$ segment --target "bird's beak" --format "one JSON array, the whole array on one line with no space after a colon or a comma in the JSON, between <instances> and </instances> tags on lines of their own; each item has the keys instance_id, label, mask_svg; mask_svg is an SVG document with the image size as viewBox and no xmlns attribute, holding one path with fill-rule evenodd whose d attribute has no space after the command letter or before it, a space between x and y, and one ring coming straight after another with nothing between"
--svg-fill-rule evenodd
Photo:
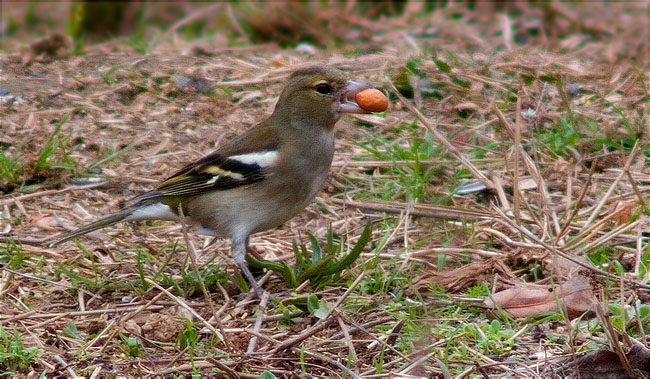
<instances>
[{"instance_id":1,"label":"bird's beak","mask_svg":"<svg viewBox=\"0 0 650 379\"><path fill-rule=\"evenodd\" d=\"M372 88L371 86L360 83L353 81L349 81L343 92L340 97L339 102L339 111L342 113L348 113L365 114L370 112L366 111L360 107L357 103L355 99L356 94L361 91L365 89Z\"/></svg>"}]
</instances>

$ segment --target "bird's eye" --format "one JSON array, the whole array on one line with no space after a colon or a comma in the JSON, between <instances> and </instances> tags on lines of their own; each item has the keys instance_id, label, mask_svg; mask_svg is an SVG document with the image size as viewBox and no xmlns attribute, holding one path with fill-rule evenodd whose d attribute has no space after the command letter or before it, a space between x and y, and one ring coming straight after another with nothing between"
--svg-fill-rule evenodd
<instances>
[{"instance_id":1,"label":"bird's eye","mask_svg":"<svg viewBox=\"0 0 650 379\"><path fill-rule=\"evenodd\" d=\"M316 85L315 90L321 94L327 94L331 92L332 88L329 84L323 83Z\"/></svg>"}]
</instances>

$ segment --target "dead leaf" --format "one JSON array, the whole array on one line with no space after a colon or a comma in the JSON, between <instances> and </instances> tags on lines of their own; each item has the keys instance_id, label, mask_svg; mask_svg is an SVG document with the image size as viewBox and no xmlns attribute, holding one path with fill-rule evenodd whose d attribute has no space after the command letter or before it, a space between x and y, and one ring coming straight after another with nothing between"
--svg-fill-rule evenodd
<instances>
[{"instance_id":1,"label":"dead leaf","mask_svg":"<svg viewBox=\"0 0 650 379\"><path fill-rule=\"evenodd\" d=\"M50 56L55 56L60 49L65 47L71 45L71 38L60 32L56 32L37 40L33 42L30 46L32 50L35 55L44 54Z\"/></svg>"},{"instance_id":2,"label":"dead leaf","mask_svg":"<svg viewBox=\"0 0 650 379\"><path fill-rule=\"evenodd\" d=\"M264 97L264 94L260 91L252 91L245 93L237 102L238 106L252 100L258 99Z\"/></svg>"},{"instance_id":3,"label":"dead leaf","mask_svg":"<svg viewBox=\"0 0 650 379\"><path fill-rule=\"evenodd\" d=\"M492 277L497 274L506 279L515 280L516 277L504 262L502 257L493 257L488 259L475 261L471 263L452 270L448 270L440 272L430 272L415 280L417 286L422 288L427 287L431 283L445 287L451 292L457 292L481 283L490 282Z\"/></svg>"},{"instance_id":4,"label":"dead leaf","mask_svg":"<svg viewBox=\"0 0 650 379\"><path fill-rule=\"evenodd\" d=\"M33 223L36 227L42 230L49 231L53 231L58 230L58 225L59 225L57 221L54 217L48 216L44 217L38 217Z\"/></svg>"},{"instance_id":5,"label":"dead leaf","mask_svg":"<svg viewBox=\"0 0 650 379\"><path fill-rule=\"evenodd\" d=\"M286 61L285 60L281 54L277 54L271 58L271 65L274 67L283 67L287 65Z\"/></svg>"},{"instance_id":6,"label":"dead leaf","mask_svg":"<svg viewBox=\"0 0 650 379\"><path fill-rule=\"evenodd\" d=\"M193 320L193 315L184 308L177 306L166 309L166 310L161 313L152 313L147 319L142 328L143 335L153 340L165 342L173 342L177 337L179 332L183 329L185 324L184 319Z\"/></svg>"},{"instance_id":7,"label":"dead leaf","mask_svg":"<svg viewBox=\"0 0 650 379\"><path fill-rule=\"evenodd\" d=\"M574 260L581 262L585 265L583 267L574 261L568 259L558 255L554 255L552 259L552 264L553 266L548 269L552 270L553 274L563 279L567 279L572 277L579 272L584 271L589 271L584 267L587 267L591 264L584 257L580 256L573 256Z\"/></svg>"},{"instance_id":8,"label":"dead leaf","mask_svg":"<svg viewBox=\"0 0 650 379\"><path fill-rule=\"evenodd\" d=\"M463 147L467 145L471 139L472 137L471 132L467 131L461 131L453 137L451 141L453 145L459 147Z\"/></svg>"},{"instance_id":9,"label":"dead leaf","mask_svg":"<svg viewBox=\"0 0 650 379\"><path fill-rule=\"evenodd\" d=\"M590 310L592 306L593 296L592 288L587 278L578 275L556 288L555 294L550 286L543 286L524 283L513 287L506 290L495 293L492 297L485 300L485 305L490 308L496 308L495 303L505 312L512 317L517 318L524 318L533 315L545 312L553 312L557 311L556 296L566 309L569 318L573 319Z\"/></svg>"},{"instance_id":10,"label":"dead leaf","mask_svg":"<svg viewBox=\"0 0 650 379\"><path fill-rule=\"evenodd\" d=\"M616 352L608 350L598 350L576 360L570 367L576 367L580 378L616 379L621 378L628 378L629 376L620 360ZM635 371L639 371L637 377L648 377L650 374L650 350L640 345L634 345L626 355L630 366ZM560 375L570 373L564 372L559 372Z\"/></svg>"},{"instance_id":11,"label":"dead leaf","mask_svg":"<svg viewBox=\"0 0 650 379\"><path fill-rule=\"evenodd\" d=\"M454 109L461 111L476 111L480 108L475 103L469 102L464 102L458 104L454 106Z\"/></svg>"},{"instance_id":12,"label":"dead leaf","mask_svg":"<svg viewBox=\"0 0 650 379\"><path fill-rule=\"evenodd\" d=\"M634 212L634 203L630 202L622 201L618 201L611 204L608 208L610 214L616 212L618 213L612 217L612 221L618 226L629 224L631 221L632 216Z\"/></svg>"},{"instance_id":13,"label":"dead leaf","mask_svg":"<svg viewBox=\"0 0 650 379\"><path fill-rule=\"evenodd\" d=\"M538 189L539 187L537 182L532 178L522 178L519 182L519 189L523 191L532 190Z\"/></svg>"},{"instance_id":14,"label":"dead leaf","mask_svg":"<svg viewBox=\"0 0 650 379\"><path fill-rule=\"evenodd\" d=\"M138 336L142 335L142 330L141 328L136 321L132 319L127 321L124 325L124 329L133 335Z\"/></svg>"}]
</instances>

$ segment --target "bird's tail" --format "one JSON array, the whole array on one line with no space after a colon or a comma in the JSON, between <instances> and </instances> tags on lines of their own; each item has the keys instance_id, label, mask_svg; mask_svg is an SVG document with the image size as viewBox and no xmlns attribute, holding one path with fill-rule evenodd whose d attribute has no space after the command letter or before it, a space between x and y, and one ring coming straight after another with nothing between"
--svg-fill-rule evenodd
<instances>
[{"instance_id":1,"label":"bird's tail","mask_svg":"<svg viewBox=\"0 0 650 379\"><path fill-rule=\"evenodd\" d=\"M93 222L71 232L70 232L59 239L55 241L48 244L48 247L53 247L77 237L93 231L122 221L133 213L134 208L126 208L118 212Z\"/></svg>"}]
</instances>

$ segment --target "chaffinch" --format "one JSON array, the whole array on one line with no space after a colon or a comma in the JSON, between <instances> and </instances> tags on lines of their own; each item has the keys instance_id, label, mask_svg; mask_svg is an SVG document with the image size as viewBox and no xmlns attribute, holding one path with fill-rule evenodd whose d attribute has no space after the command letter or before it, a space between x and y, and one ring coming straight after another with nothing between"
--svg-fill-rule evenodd
<instances>
[{"instance_id":1,"label":"chaffinch","mask_svg":"<svg viewBox=\"0 0 650 379\"><path fill-rule=\"evenodd\" d=\"M250 235L278 226L302 211L315 197L325 183L334 153L334 126L343 113L368 113L357 104L355 97L356 93L371 87L349 80L343 72L332 67L310 66L295 71L289 78L270 117L253 127L243 134L219 147L216 151L188 165L162 183L158 188L141 194L132 199L120 211L71 232L51 243L51 247L92 231L123 221L162 220L180 221L179 208L188 221L199 226L198 234L230 238L232 242L231 250L233 258L259 297L263 293L244 261Z\"/></svg>"}]
</instances>

